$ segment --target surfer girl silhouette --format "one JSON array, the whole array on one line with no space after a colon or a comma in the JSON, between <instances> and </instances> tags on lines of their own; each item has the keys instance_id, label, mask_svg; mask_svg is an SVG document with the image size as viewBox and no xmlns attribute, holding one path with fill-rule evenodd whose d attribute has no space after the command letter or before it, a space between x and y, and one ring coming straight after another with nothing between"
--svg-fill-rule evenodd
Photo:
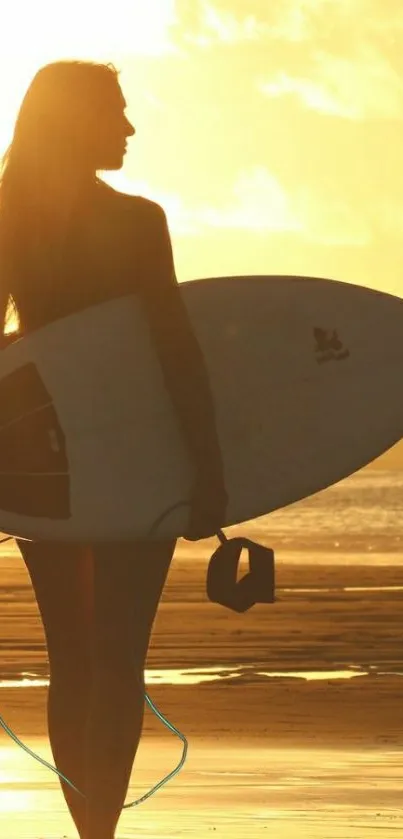
<instances>
[{"instance_id":1,"label":"surfer girl silhouette","mask_svg":"<svg viewBox=\"0 0 403 839\"><path fill-rule=\"evenodd\" d=\"M143 197L119 193L97 177L97 172L122 168L127 139L136 133L125 113L127 105L118 80L119 73L112 64L61 60L38 70L27 90L17 116L12 141L3 158L0 185L0 254L1 266L0 302L3 325L11 301L18 315L18 337L80 309L117 296L136 293L142 302L167 386L194 463L195 477L187 539L197 539L215 533L223 524L227 501L212 400L201 350L192 331L178 287L166 214L160 205ZM56 766L86 797L82 797L60 778L61 788L81 839L113 839L125 798L142 729L144 709L144 668L154 620L175 548L175 540L104 543L89 545L16 539L33 585L45 633L49 660L48 725L51 747ZM2 345L13 338L3 332Z\"/></svg>"}]
</instances>

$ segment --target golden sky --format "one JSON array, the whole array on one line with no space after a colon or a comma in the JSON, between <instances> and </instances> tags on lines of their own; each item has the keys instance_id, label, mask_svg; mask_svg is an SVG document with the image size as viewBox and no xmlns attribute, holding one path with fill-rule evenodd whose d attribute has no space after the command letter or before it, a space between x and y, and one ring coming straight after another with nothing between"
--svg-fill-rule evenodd
<instances>
[{"instance_id":1,"label":"golden sky","mask_svg":"<svg viewBox=\"0 0 403 839\"><path fill-rule=\"evenodd\" d=\"M321 276L357 283L403 296L403 152L403 6L400 0L159 0L70 1L64 5L51 0L15 1L3 17L0 62L0 153L11 139L14 117L27 86L40 65L61 58L113 61L121 72L120 81L128 104L127 115L136 127L121 173L102 173L105 180L122 191L145 195L163 204L172 235L178 280L234 274L286 273Z\"/></svg>"}]
</instances>

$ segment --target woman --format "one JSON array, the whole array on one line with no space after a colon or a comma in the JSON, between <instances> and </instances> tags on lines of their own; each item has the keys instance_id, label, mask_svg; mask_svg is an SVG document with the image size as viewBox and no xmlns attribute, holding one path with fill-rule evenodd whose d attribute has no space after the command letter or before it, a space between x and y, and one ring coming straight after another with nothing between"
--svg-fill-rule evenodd
<instances>
[{"instance_id":1,"label":"woman","mask_svg":"<svg viewBox=\"0 0 403 839\"><path fill-rule=\"evenodd\" d=\"M27 90L17 118L12 142L4 156L0 190L0 258L2 263L0 303L3 322L10 299L18 312L20 334L105 299L136 292L144 306L165 379L196 468L188 538L195 539L214 533L223 523L227 503L211 398L202 355L193 334L178 289L166 216L160 205L145 198L118 193L96 177L96 171L121 168L127 139L136 132L125 115L126 105L114 66L68 60L41 67ZM175 541L82 545L17 540L34 588L45 631L49 660L48 727L55 766L85 795L85 799L59 778L62 790L81 839L113 839L126 794L142 727L144 708L144 668L155 615L174 551Z\"/></svg>"}]
</instances>

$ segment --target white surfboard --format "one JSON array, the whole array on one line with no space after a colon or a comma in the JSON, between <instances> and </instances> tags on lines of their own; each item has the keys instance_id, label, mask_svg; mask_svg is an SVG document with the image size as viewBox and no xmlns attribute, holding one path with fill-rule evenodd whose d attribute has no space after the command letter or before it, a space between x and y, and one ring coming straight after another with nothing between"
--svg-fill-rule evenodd
<instances>
[{"instance_id":1,"label":"white surfboard","mask_svg":"<svg viewBox=\"0 0 403 839\"><path fill-rule=\"evenodd\" d=\"M308 277L248 276L204 279L179 285L205 358L214 399L229 501L225 526L245 521L295 502L345 478L383 453L403 436L403 301L393 296L347 283ZM133 295L102 303L55 322L14 342L0 353L0 531L23 538L73 541L143 539L157 519L172 505L189 498L192 470L140 303ZM163 519L153 535L159 539L186 533L188 509L182 506Z\"/></svg>"}]
</instances>

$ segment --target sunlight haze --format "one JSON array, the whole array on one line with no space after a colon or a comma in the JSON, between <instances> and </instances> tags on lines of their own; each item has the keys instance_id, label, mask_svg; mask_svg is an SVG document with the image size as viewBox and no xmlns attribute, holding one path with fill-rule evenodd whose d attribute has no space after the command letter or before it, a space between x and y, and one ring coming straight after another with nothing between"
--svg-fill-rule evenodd
<instances>
[{"instance_id":1,"label":"sunlight haze","mask_svg":"<svg viewBox=\"0 0 403 839\"><path fill-rule=\"evenodd\" d=\"M172 238L178 281L210 276L277 273L322 276L403 295L402 123L403 103L403 10L399 2L379 0L250 0L223 0L216 2L173 0L118 0L113 4L73 1L63 7L43 0L32 5L15 1L2 21L2 52L0 56L0 153L8 146L21 98L39 66L63 58L111 61L121 70L120 81L128 105L127 115L136 128L121 171L100 173L103 179L120 191L148 196L165 207Z\"/></svg>"},{"instance_id":2,"label":"sunlight haze","mask_svg":"<svg viewBox=\"0 0 403 839\"><path fill-rule=\"evenodd\" d=\"M127 110L114 84L91 85L105 75L53 76L68 92L57 110L52 86L38 89L23 138L2 191L2 306L9 295L0 379L0 554L2 577L0 592L0 839L156 839L342 839L403 838L402 773L403 444L400 381L403 363L403 0L9 0L1 4L0 73L0 157L10 145L20 104L39 68L62 59L109 63L116 69ZM95 166L123 166L96 174L115 190L157 201L167 216L178 283L210 278L230 278L176 289L163 215L145 202L120 199L96 184ZM395 300L329 283L256 279L255 274L326 278L395 295ZM70 96L74 108L61 123L44 119L33 142L41 108L68 112ZM38 149L40 186L28 172ZM85 85L94 93L95 108L89 111ZM391 440L400 442L369 462Z\"/></svg>"}]
</instances>

